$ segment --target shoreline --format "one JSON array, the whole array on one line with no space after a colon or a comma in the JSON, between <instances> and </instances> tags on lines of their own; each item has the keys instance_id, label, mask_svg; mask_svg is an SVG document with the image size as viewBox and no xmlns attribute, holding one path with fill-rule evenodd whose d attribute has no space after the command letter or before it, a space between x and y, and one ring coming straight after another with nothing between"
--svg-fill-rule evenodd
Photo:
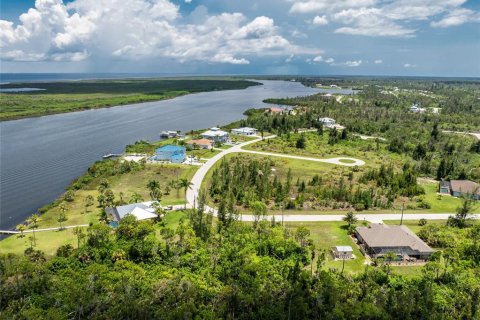
<instances>
[{"instance_id":1,"label":"shoreline","mask_svg":"<svg viewBox=\"0 0 480 320\"><path fill-rule=\"evenodd\" d=\"M99 101L92 102L94 106L80 106L69 109L68 104L74 104L77 102L65 100L60 102L58 110L42 110L38 114L33 107L19 112L34 112L31 114L22 114L4 115L0 113L0 123L3 122L61 114L100 109L129 105L135 105L150 102L155 102L173 99L191 94L220 91L239 90L243 90L250 87L261 86L264 84L252 79L230 78L202 78L194 80L219 81L218 85L211 84L211 86L206 88L185 87L171 88L164 89L166 92L158 92L147 90L142 93L141 88L136 88L137 92L127 90L125 91L93 90L90 92L81 91L73 92L67 90L64 92L46 92L47 88L38 88L42 91L12 92L0 92L0 104L7 105L9 96L38 97L46 98L50 95L53 100L62 96L66 96L75 97L75 95L83 95L85 96L103 94L107 96L95 98ZM36 82L24 82L24 81L0 85L2 89L20 89L26 86L57 84L72 84L98 82L99 86L112 84L123 81L139 81L143 78L134 79L128 78L113 78L111 79L71 80ZM188 81L192 79L187 78L144 78L147 82L164 81ZM227 82L238 83L238 87L227 88L220 82L229 83ZM66 109L62 109L62 103L65 104ZM238 82L244 82L244 85ZM110 101L112 100L121 100L119 101Z\"/></svg>"}]
</instances>

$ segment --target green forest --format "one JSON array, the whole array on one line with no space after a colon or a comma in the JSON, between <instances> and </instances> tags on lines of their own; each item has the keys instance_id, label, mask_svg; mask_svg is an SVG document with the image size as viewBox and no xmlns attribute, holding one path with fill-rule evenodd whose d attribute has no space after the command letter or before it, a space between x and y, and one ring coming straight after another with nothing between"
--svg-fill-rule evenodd
<instances>
[{"instance_id":1,"label":"green forest","mask_svg":"<svg viewBox=\"0 0 480 320\"><path fill-rule=\"evenodd\" d=\"M480 313L480 226L469 223L462 228L444 225L425 225L418 234L430 244L443 250L437 251L423 268L420 276L412 277L398 275L388 263L377 262L355 275L323 266L329 252L316 249L305 226L293 229L265 220L252 224L237 222L233 213L227 209L228 214L216 221L203 208L205 196L201 196L198 210L191 210L175 225L163 223L158 235L152 222L138 222L133 216L125 217L115 231L103 223L75 231L76 244L59 247L55 257L48 257L34 248L27 249L24 256L2 255L0 261L0 318L5 319L272 319L478 319Z\"/></svg>"}]
</instances>

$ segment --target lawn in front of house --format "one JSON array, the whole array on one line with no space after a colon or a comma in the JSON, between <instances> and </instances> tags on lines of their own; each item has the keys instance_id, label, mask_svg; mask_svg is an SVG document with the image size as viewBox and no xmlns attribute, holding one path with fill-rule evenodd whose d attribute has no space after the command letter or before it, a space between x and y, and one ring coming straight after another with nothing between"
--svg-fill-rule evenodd
<instances>
[{"instance_id":1,"label":"lawn in front of house","mask_svg":"<svg viewBox=\"0 0 480 320\"><path fill-rule=\"evenodd\" d=\"M354 251L355 259L345 260L345 268L344 272L351 273L358 273L363 271L365 266L365 258L359 250L352 238L349 236L344 222L290 222L285 224L286 227L291 228L293 232L298 227L303 226L310 230L310 237L317 249L323 249L327 251L327 260L324 266L325 269L336 268L339 272L342 270L343 260L335 261L331 252L331 248L335 246L351 246ZM315 268L315 261L314 263L314 270Z\"/></svg>"},{"instance_id":2,"label":"lawn in front of house","mask_svg":"<svg viewBox=\"0 0 480 320\"><path fill-rule=\"evenodd\" d=\"M355 255L355 259L345 260L344 267L344 273L358 274L364 271L367 265L365 256L360 252L359 248L352 237L347 233L347 224L344 222L290 222L285 224L286 227L291 228L293 232L298 227L303 226L310 230L310 237L313 241L315 248L327 250L327 260L324 266L324 269L329 269L333 268L337 270L337 272L341 272L343 267L343 261L339 260L335 261L331 253L331 248L334 246L338 246L342 245L351 246ZM422 266L406 265L408 266L392 267L393 273L408 276L417 276L421 274ZM314 271L315 269L316 259L314 262ZM363 225L360 221L357 225Z\"/></svg>"},{"instance_id":3,"label":"lawn in front of house","mask_svg":"<svg viewBox=\"0 0 480 320\"><path fill-rule=\"evenodd\" d=\"M121 199L128 203L133 194L137 193L142 197L143 201L147 201L151 200L147 186L148 181L153 180L157 180L163 193L161 204L166 205L185 204L185 191L181 189L170 188L169 194L165 194L167 187L171 181L183 178L190 180L198 168L197 166L193 166L174 164L146 164L145 169L132 171L127 173L107 177L111 189L115 195L115 202ZM40 228L59 227L58 219L60 215L60 203L64 203L67 209L66 212L67 220L61 224L65 226L94 223L98 222L101 209L98 205L97 198L99 194L98 188L103 177L99 177L94 179L89 183L79 190L74 191L73 201L69 202L63 201L63 195L44 213L40 216L38 226ZM86 209L85 206L85 200L90 194L94 199L94 204Z\"/></svg>"},{"instance_id":4,"label":"lawn in front of house","mask_svg":"<svg viewBox=\"0 0 480 320\"><path fill-rule=\"evenodd\" d=\"M62 230L35 232L36 244L34 249L43 251L46 256L50 256L55 255L58 248L62 245L70 244L75 247L77 246L77 238L73 233L73 229L66 229ZM31 237L33 237L33 233L25 233L23 238L18 235L12 235L0 241L0 252L6 254L12 254L23 255L24 251L31 246ZM84 227L85 233L88 228Z\"/></svg>"}]
</instances>

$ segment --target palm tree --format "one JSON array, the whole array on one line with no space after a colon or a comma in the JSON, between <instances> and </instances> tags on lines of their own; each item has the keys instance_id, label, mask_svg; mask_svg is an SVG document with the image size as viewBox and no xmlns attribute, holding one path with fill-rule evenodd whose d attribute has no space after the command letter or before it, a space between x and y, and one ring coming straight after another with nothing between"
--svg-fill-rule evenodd
<instances>
[{"instance_id":1,"label":"palm tree","mask_svg":"<svg viewBox=\"0 0 480 320\"><path fill-rule=\"evenodd\" d=\"M59 222L60 226L60 230L63 230L62 226L62 222L66 221L66 214L67 208L65 204L63 203L62 203L59 208L59 217L57 221Z\"/></svg>"},{"instance_id":2,"label":"palm tree","mask_svg":"<svg viewBox=\"0 0 480 320\"><path fill-rule=\"evenodd\" d=\"M177 197L179 197L179 191L181 188L181 187L178 182L178 180L171 180L169 183L170 186L176 189L177 193Z\"/></svg>"},{"instance_id":3,"label":"palm tree","mask_svg":"<svg viewBox=\"0 0 480 320\"><path fill-rule=\"evenodd\" d=\"M134 192L130 198L130 203L134 203L143 202L144 200L142 196L139 193L135 192Z\"/></svg>"},{"instance_id":4,"label":"palm tree","mask_svg":"<svg viewBox=\"0 0 480 320\"><path fill-rule=\"evenodd\" d=\"M77 236L77 247L79 248L81 240L86 236L81 227L75 227L73 230L73 234Z\"/></svg>"},{"instance_id":5,"label":"palm tree","mask_svg":"<svg viewBox=\"0 0 480 320\"><path fill-rule=\"evenodd\" d=\"M351 226L356 224L356 223L358 220L354 213L351 211L347 212L343 218L343 222L344 221L348 223L348 228L350 229Z\"/></svg>"},{"instance_id":6,"label":"palm tree","mask_svg":"<svg viewBox=\"0 0 480 320\"><path fill-rule=\"evenodd\" d=\"M88 195L85 199L85 213L89 212L88 211L88 207L92 206L94 203L94 197L92 195Z\"/></svg>"},{"instance_id":7,"label":"palm tree","mask_svg":"<svg viewBox=\"0 0 480 320\"><path fill-rule=\"evenodd\" d=\"M193 184L193 183L184 178L180 178L182 179L179 179L178 184L180 188L184 188L185 198L185 210L186 208L187 204L186 193L187 195L187 190L190 189Z\"/></svg>"},{"instance_id":8,"label":"palm tree","mask_svg":"<svg viewBox=\"0 0 480 320\"><path fill-rule=\"evenodd\" d=\"M33 240L35 247L36 245L35 229L37 229L38 228L39 216L38 214L34 214L29 218L27 220L28 225L29 223L29 229L30 227L33 231Z\"/></svg>"},{"instance_id":9,"label":"palm tree","mask_svg":"<svg viewBox=\"0 0 480 320\"><path fill-rule=\"evenodd\" d=\"M27 227L23 224L18 224L16 227L16 231L17 229L20 233L19 237L22 238L25 236L24 233L24 232L26 228Z\"/></svg>"}]
</instances>

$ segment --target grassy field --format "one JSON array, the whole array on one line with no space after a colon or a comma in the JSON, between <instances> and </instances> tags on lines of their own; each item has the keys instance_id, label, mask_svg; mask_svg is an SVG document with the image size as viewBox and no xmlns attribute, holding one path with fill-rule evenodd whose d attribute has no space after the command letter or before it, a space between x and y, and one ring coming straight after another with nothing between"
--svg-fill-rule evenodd
<instances>
[{"instance_id":1,"label":"grassy field","mask_svg":"<svg viewBox=\"0 0 480 320\"><path fill-rule=\"evenodd\" d=\"M149 180L157 180L160 184L160 188L164 193L169 182L178 178L187 178L189 181L198 167L193 166L169 164L147 164L144 170L131 172L124 174L113 176L108 178L111 190L115 193L115 200L119 200L121 192L124 201L128 202L133 193L139 193L145 201L150 200L149 191L146 186ZM88 185L74 193L74 200L71 202L64 202L67 207L67 220L62 225L73 225L94 223L98 222L99 214L101 209L96 207L97 203L96 199L99 194L98 188L101 178L98 178L91 181ZM58 227L59 223L57 222L60 212L60 208L57 204L40 216L39 228ZM170 193L162 196L162 205L179 204L185 203L185 198L184 191L171 188ZM85 200L88 195L95 197L95 204L85 211Z\"/></svg>"},{"instance_id":2,"label":"grassy field","mask_svg":"<svg viewBox=\"0 0 480 320\"><path fill-rule=\"evenodd\" d=\"M422 226L419 225L419 220L404 220L402 224L406 226L411 230L416 233L418 233L422 227ZM428 220L427 225L444 225L446 224L446 220ZM400 220L385 220L384 223L390 225L400 225Z\"/></svg>"},{"instance_id":3,"label":"grassy field","mask_svg":"<svg viewBox=\"0 0 480 320\"><path fill-rule=\"evenodd\" d=\"M334 261L333 257L331 254L331 247L341 245L351 246L354 251L355 259L345 261L345 272L352 273L357 273L363 271L365 259L344 227L346 223L340 222L297 222L293 223L286 223L285 226L294 229L303 226L310 230L310 237L313 241L317 249L323 249L327 250L327 261L324 268L334 268L341 272L343 261Z\"/></svg>"},{"instance_id":4,"label":"grassy field","mask_svg":"<svg viewBox=\"0 0 480 320\"><path fill-rule=\"evenodd\" d=\"M20 88L25 87L43 89L45 90L17 93L0 93L0 120L9 120L13 119L84 110L167 99L190 93L221 90L243 89L259 83L231 78L193 78L191 79L135 79L113 80L90 80L80 81L15 83L1 85L0 88L5 89Z\"/></svg>"},{"instance_id":5,"label":"grassy field","mask_svg":"<svg viewBox=\"0 0 480 320\"><path fill-rule=\"evenodd\" d=\"M298 227L303 226L310 230L310 237L317 249L325 249L328 253L326 262L324 266L325 269L335 268L339 273L343 267L343 261L339 260L335 261L331 253L331 248L334 246L344 245L351 246L354 251L355 259L345 260L344 268L344 272L352 274L362 273L367 266L366 259L360 251L352 238L348 234L346 230L346 224L343 222L297 222L293 223L285 223L286 227L294 229ZM393 273L408 276L417 276L420 274L422 266L397 266L392 267Z\"/></svg>"},{"instance_id":6,"label":"grassy field","mask_svg":"<svg viewBox=\"0 0 480 320\"><path fill-rule=\"evenodd\" d=\"M61 231L53 231L35 232L36 244L34 248L43 251L48 256L55 255L58 247L62 245L69 244L75 247L77 246L77 239L72 229L65 229ZM29 248L31 244L30 237L34 236L30 233L26 233L24 237L20 237L16 235L9 236L9 237L0 241L0 252L6 254L11 253L20 255L24 253L25 249Z\"/></svg>"},{"instance_id":7,"label":"grassy field","mask_svg":"<svg viewBox=\"0 0 480 320\"><path fill-rule=\"evenodd\" d=\"M386 144L382 142L378 143L372 140L363 140L359 138L355 138L347 140L339 140L339 142L333 145L328 145L328 130L324 130L322 137L315 132L305 132L306 145L305 149L296 148L296 142L301 134L291 134L259 142L246 146L245 149L302 156L321 158L327 158L340 156L357 158L365 161L367 164L361 168L377 167L383 163L391 163L398 167L402 165L405 160L405 156L389 152L386 148ZM350 163L347 159L343 163Z\"/></svg>"},{"instance_id":8,"label":"grassy field","mask_svg":"<svg viewBox=\"0 0 480 320\"><path fill-rule=\"evenodd\" d=\"M454 197L447 195L441 195L437 194L438 190L438 183L428 182L422 182L421 184L425 190L426 193L424 197L425 201L431 205L432 208L425 210L429 212L434 212L455 213L457 208L462 205L462 199ZM473 212L476 213L480 213L480 203L477 201L476 205L474 205Z\"/></svg>"}]
</instances>

